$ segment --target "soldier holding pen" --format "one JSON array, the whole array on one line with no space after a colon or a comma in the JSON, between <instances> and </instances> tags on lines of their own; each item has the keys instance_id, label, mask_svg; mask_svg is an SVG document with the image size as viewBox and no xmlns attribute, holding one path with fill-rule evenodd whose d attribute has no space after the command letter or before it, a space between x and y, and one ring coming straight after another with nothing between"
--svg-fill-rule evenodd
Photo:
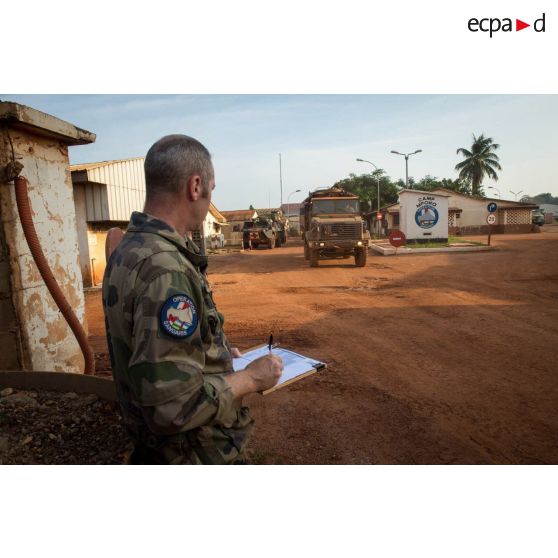
<instances>
[{"instance_id":1,"label":"soldier holding pen","mask_svg":"<svg viewBox=\"0 0 558 558\"><path fill-rule=\"evenodd\" d=\"M248 408L242 405L242 396L271 388L279 381L283 367L282 359L271 353L254 361L243 370L233 373L232 358L241 355L237 349L230 346L223 329L224 318L216 308L205 274L208 260L185 234L200 227L208 211L215 180L210 154L202 144L186 135L165 136L151 147L145 159L146 197L144 212L133 212L126 234L108 261L103 282L103 303L114 378L124 421L134 441L133 463L212 464L245 463L246 459L245 447L253 424Z\"/></svg>"}]
</instances>

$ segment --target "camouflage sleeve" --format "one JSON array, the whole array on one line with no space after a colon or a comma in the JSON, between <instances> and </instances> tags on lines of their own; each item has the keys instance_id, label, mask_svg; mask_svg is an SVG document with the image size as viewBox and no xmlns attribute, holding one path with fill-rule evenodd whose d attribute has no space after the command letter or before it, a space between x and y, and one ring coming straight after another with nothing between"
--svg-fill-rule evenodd
<instances>
[{"instance_id":1,"label":"camouflage sleeve","mask_svg":"<svg viewBox=\"0 0 558 558\"><path fill-rule=\"evenodd\" d=\"M204 330L207 326L201 287L197 281L180 272L168 271L151 280L136 298L133 320L132 351L128 372L135 399L142 409L146 422L154 433L168 435L192 429L208 423L230 423L236 416L233 394L230 386L221 374L204 374L205 357L204 344Z\"/></svg>"}]
</instances>

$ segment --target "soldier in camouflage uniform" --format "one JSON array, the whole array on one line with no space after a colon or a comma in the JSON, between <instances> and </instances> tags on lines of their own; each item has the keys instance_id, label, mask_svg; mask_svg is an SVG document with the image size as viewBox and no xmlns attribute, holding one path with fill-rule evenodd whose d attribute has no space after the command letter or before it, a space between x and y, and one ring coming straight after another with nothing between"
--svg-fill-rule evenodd
<instances>
[{"instance_id":1,"label":"soldier in camouflage uniform","mask_svg":"<svg viewBox=\"0 0 558 558\"><path fill-rule=\"evenodd\" d=\"M124 238L109 258L103 282L103 302L111 361L123 418L135 444L132 463L211 464L241 463L245 461L244 449L253 424L248 409L242 405L242 396L267 389L277 383L282 369L282 360L272 354L259 359L242 371L233 372L232 357L240 355L236 349L231 348L223 330L224 317L217 311L205 274L207 259L184 233L201 225L208 209L214 182L210 155L200 142L186 136L166 136L153 145L145 158L146 204L144 213L134 212Z\"/></svg>"}]
</instances>

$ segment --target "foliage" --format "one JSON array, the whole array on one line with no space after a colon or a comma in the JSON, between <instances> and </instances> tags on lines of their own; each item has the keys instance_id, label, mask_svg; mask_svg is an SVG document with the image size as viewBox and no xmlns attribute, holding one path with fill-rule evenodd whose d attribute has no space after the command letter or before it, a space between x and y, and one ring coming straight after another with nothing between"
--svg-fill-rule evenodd
<instances>
[{"instance_id":1,"label":"foliage","mask_svg":"<svg viewBox=\"0 0 558 558\"><path fill-rule=\"evenodd\" d=\"M454 180L445 178L441 179L428 175L417 182L413 181L413 188L418 190L431 191L441 188L447 189L459 193L467 195L471 195L471 183L467 180L459 178Z\"/></svg>"},{"instance_id":2,"label":"foliage","mask_svg":"<svg viewBox=\"0 0 558 558\"><path fill-rule=\"evenodd\" d=\"M473 143L470 149L462 148L457 148L457 154L461 154L466 158L455 166L455 170L459 172L459 179L471 181L471 191L472 195L484 195L481 188L483 180L487 176L497 182L498 178L496 170L503 170L499 163L499 158L495 151L499 148L499 144L494 144L491 137L485 137L483 133L477 137L473 134Z\"/></svg>"},{"instance_id":3,"label":"foliage","mask_svg":"<svg viewBox=\"0 0 558 558\"><path fill-rule=\"evenodd\" d=\"M545 204L558 205L558 197L554 196L550 193L544 193L534 196L523 196L520 201L540 204Z\"/></svg>"},{"instance_id":4,"label":"foliage","mask_svg":"<svg viewBox=\"0 0 558 558\"><path fill-rule=\"evenodd\" d=\"M351 174L346 178L339 181L337 185L359 197L361 202L361 208L364 213L377 209L377 177L380 182L380 208L397 202L399 191L405 188L405 181L401 179L394 181L381 169L373 173L359 175ZM432 191L439 188L443 188L470 196L471 190L471 184L467 180L446 178L440 179L428 175L418 181L409 176L409 188L427 191Z\"/></svg>"},{"instance_id":5,"label":"foliage","mask_svg":"<svg viewBox=\"0 0 558 558\"><path fill-rule=\"evenodd\" d=\"M380 208L397 202L399 189L397 183L392 181L385 173L383 169L379 169L371 174L369 173L360 175L350 174L348 178L340 180L337 185L346 190L358 196L361 202L361 210L365 213L378 208L378 179L380 190Z\"/></svg>"}]
</instances>

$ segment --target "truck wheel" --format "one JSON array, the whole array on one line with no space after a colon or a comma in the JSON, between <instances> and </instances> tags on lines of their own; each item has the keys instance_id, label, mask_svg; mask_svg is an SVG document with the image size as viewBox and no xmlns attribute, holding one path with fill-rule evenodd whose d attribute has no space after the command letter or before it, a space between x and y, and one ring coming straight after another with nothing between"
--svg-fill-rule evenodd
<instances>
[{"instance_id":1,"label":"truck wheel","mask_svg":"<svg viewBox=\"0 0 558 558\"><path fill-rule=\"evenodd\" d=\"M317 250L311 250L310 253L310 267L318 267L319 255Z\"/></svg>"},{"instance_id":2,"label":"truck wheel","mask_svg":"<svg viewBox=\"0 0 558 558\"><path fill-rule=\"evenodd\" d=\"M305 242L304 247L304 259L308 261L310 258L310 251L309 247Z\"/></svg>"},{"instance_id":3,"label":"truck wheel","mask_svg":"<svg viewBox=\"0 0 558 558\"><path fill-rule=\"evenodd\" d=\"M355 251L355 266L358 267L363 267L366 265L367 255L367 250L362 248Z\"/></svg>"}]
</instances>

